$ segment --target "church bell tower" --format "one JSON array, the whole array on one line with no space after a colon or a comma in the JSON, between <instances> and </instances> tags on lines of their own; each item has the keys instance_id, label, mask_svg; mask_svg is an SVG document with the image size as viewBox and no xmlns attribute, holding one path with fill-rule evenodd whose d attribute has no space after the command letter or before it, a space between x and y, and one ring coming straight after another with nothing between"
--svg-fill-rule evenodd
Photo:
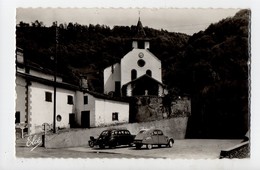
<instances>
[{"instance_id":1,"label":"church bell tower","mask_svg":"<svg viewBox=\"0 0 260 170\"><path fill-rule=\"evenodd\" d=\"M133 37L132 47L136 49L149 49L150 47L150 43L148 38L146 38L146 35L139 17L139 18L136 29L137 31L135 32L137 32L134 38Z\"/></svg>"}]
</instances>

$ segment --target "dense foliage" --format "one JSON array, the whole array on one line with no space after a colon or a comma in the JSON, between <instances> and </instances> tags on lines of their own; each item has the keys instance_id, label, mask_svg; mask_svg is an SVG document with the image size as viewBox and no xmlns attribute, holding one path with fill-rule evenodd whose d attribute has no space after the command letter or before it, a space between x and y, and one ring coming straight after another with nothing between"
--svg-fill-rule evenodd
<instances>
[{"instance_id":1,"label":"dense foliage","mask_svg":"<svg viewBox=\"0 0 260 170\"><path fill-rule=\"evenodd\" d=\"M169 32L165 30L157 30L146 27L144 29L148 38L150 38L151 47L150 51L156 55L162 62L163 68L163 82L167 85L170 92L176 96L190 94L192 105L192 115L189 120L188 125L187 137L194 138L238 138L243 136L248 129L248 114L249 110L248 106L249 88L249 42L250 10L241 10L234 17L224 19L217 23L210 25L205 31L201 31L190 37L184 34ZM58 70L69 76L72 70L73 78L80 74L86 75L90 81L90 87L96 91L102 92L102 70L106 67L119 61L127 52L131 50L131 38L136 34L136 26L116 26L112 29L104 25L91 25L86 26L75 23L60 24L58 28ZM17 46L23 48L25 55L29 60L40 64L45 67L52 69L53 67L51 56L55 55L55 37L56 27L55 23L50 27L45 27L43 23L36 21L30 24L20 22L17 26Z\"/></svg>"},{"instance_id":2,"label":"dense foliage","mask_svg":"<svg viewBox=\"0 0 260 170\"><path fill-rule=\"evenodd\" d=\"M249 71L250 51L249 47L250 41L249 33L250 23L250 11L246 10L241 10L232 18L225 19L215 24L211 24L206 30L193 35L189 40L187 47L181 53L172 65L170 73L173 78L172 84L177 87L183 86L183 88L190 91L192 95L192 116L189 123L187 137L203 138L238 138L244 136L248 129L249 123Z\"/></svg>"},{"instance_id":3,"label":"dense foliage","mask_svg":"<svg viewBox=\"0 0 260 170\"><path fill-rule=\"evenodd\" d=\"M58 70L65 75L70 75L72 70L74 77L80 74L87 75L92 90L102 92L103 85L102 80L102 72L104 68L120 61L121 58L132 49L132 39L136 33L136 26L115 26L111 29L110 27L103 25L81 25L77 23L61 24L56 29L56 23L53 23L53 26L49 27L45 27L43 23L38 21L36 21L30 24L21 22L17 25L17 46L24 49L25 56L32 62L40 63L43 66L52 69L53 67L51 56L54 56L56 52L56 36L58 41ZM144 29L148 38L150 38L152 52L160 59L168 58L168 55L174 56L187 41L189 37L188 35L177 33L173 33L163 30L157 30L146 27Z\"/></svg>"}]
</instances>

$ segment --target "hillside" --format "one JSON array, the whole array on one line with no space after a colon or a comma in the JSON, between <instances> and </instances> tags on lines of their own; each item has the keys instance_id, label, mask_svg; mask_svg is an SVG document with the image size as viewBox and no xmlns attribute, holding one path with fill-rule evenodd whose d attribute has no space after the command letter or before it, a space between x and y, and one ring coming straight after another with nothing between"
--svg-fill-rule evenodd
<instances>
[{"instance_id":1,"label":"hillside","mask_svg":"<svg viewBox=\"0 0 260 170\"><path fill-rule=\"evenodd\" d=\"M172 85L191 92L192 96L192 116L189 123L187 137L202 138L236 138L241 137L247 132L249 124L249 85L250 67L249 63L250 59L250 39L249 35L250 23L250 11L246 10L240 10L234 17L224 19L217 23L211 25L205 30L193 35L189 40L188 44L184 50L180 52L177 59L173 62L170 73L172 74Z\"/></svg>"},{"instance_id":2,"label":"hillside","mask_svg":"<svg viewBox=\"0 0 260 170\"><path fill-rule=\"evenodd\" d=\"M26 23L20 22L17 26L16 34L17 36L17 46L24 49L24 53L28 60L39 64L50 69L54 69L53 61L51 60L51 56L55 56L56 42L55 40L57 31L58 45L58 49L57 53L58 59L58 71L66 75L72 75L77 81L77 76L81 74L88 76L90 86L94 91L103 92L102 73L103 69L110 65L120 61L120 60L125 54L131 50L132 46L132 39L136 32L136 26L115 26L111 29L110 27L103 25L81 25L76 23L60 24L57 30L54 22L52 27L45 27L43 22L36 21L32 23ZM175 56L178 51L187 43L189 36L179 33L172 33L165 30L157 30L146 27L144 29L146 33L147 37L151 39L151 51L165 64L163 60L169 56Z\"/></svg>"}]
</instances>

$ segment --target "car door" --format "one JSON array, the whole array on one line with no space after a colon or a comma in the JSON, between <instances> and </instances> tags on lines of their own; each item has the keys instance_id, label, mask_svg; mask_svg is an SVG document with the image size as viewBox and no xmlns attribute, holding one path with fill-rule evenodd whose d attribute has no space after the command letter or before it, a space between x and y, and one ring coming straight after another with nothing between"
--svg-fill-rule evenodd
<instances>
[{"instance_id":1,"label":"car door","mask_svg":"<svg viewBox=\"0 0 260 170\"><path fill-rule=\"evenodd\" d=\"M159 141L158 136L158 131L156 130L154 130L151 135L152 140L152 144L158 144Z\"/></svg>"},{"instance_id":2,"label":"car door","mask_svg":"<svg viewBox=\"0 0 260 170\"><path fill-rule=\"evenodd\" d=\"M119 131L118 140L121 145L124 145L125 144L125 140L127 139L125 139L126 135L125 137L125 131L123 130L121 130Z\"/></svg>"},{"instance_id":3,"label":"car door","mask_svg":"<svg viewBox=\"0 0 260 170\"><path fill-rule=\"evenodd\" d=\"M158 139L158 144L167 144L167 140L165 136L161 130L159 130L157 131Z\"/></svg>"},{"instance_id":4,"label":"car door","mask_svg":"<svg viewBox=\"0 0 260 170\"><path fill-rule=\"evenodd\" d=\"M129 131L125 130L124 132L124 136L123 140L124 144L128 144L131 143L131 136Z\"/></svg>"}]
</instances>

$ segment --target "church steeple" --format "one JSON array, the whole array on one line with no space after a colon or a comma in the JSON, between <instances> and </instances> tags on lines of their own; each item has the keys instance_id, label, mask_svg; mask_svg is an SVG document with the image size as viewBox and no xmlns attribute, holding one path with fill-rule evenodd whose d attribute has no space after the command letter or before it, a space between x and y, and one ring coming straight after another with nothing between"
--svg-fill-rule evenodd
<instances>
[{"instance_id":1,"label":"church steeple","mask_svg":"<svg viewBox=\"0 0 260 170\"><path fill-rule=\"evenodd\" d=\"M150 39L146 38L146 34L143 27L142 23L140 19L140 14L139 12L139 16L136 28L136 34L133 39L132 46L133 48L142 49L148 49L150 47L149 40Z\"/></svg>"},{"instance_id":2,"label":"church steeple","mask_svg":"<svg viewBox=\"0 0 260 170\"><path fill-rule=\"evenodd\" d=\"M137 31L136 38L145 38L146 36L145 32L143 28L142 24L140 20L140 15L139 18L137 25Z\"/></svg>"}]
</instances>

